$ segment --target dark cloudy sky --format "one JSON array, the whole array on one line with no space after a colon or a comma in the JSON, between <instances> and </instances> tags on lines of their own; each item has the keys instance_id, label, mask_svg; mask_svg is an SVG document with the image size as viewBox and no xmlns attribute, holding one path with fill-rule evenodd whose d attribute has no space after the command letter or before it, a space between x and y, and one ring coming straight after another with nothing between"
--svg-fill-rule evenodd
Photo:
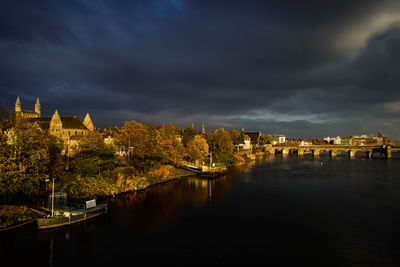
<instances>
[{"instance_id":1,"label":"dark cloudy sky","mask_svg":"<svg viewBox=\"0 0 400 267\"><path fill-rule=\"evenodd\" d=\"M203 121L208 129L223 127L229 129L261 130L265 133L285 134L289 136L315 137L344 135L376 134L379 130L393 138L400 139L400 1L256 1L192 1L186 0L110 1L30 1L1 1L0 16L0 102L12 108L19 94L24 109L32 109L36 98L40 97L44 115L51 115L56 108L63 115L77 115L82 118L88 111L97 127L120 125L127 120L135 120L144 123L159 124L171 121L182 127L194 122L198 129Z\"/></svg>"}]
</instances>

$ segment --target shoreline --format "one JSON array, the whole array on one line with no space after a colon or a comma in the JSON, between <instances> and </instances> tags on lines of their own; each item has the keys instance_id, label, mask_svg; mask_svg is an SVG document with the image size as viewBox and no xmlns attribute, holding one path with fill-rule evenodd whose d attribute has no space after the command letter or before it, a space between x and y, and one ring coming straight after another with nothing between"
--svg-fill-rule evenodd
<instances>
[{"instance_id":1,"label":"shoreline","mask_svg":"<svg viewBox=\"0 0 400 267\"><path fill-rule=\"evenodd\" d=\"M34 221L39 217L47 215L45 211L38 211L36 206L35 208L29 204L17 204L8 203L0 205L0 232L13 229L30 223ZM142 191L153 186L167 182L192 176L196 176L196 173L187 170L176 168L178 171L175 170L173 174L163 179L156 180L142 188L140 188L133 190L123 190L120 192L112 194L99 194L94 197L99 200L104 200L110 198L116 197L116 196L136 191ZM75 198L78 200L83 200L88 197L82 196Z\"/></svg>"},{"instance_id":2,"label":"shoreline","mask_svg":"<svg viewBox=\"0 0 400 267\"><path fill-rule=\"evenodd\" d=\"M27 204L7 204L0 205L0 212L2 216L0 219L0 231L3 231L25 225L41 216L44 216L46 212L35 210L38 208ZM137 191L142 191L147 189L153 186L167 182L192 176L198 176L197 173L180 167L176 167L173 173L166 177L162 178L162 177L155 179L150 179L145 186L138 188L132 189L128 187L120 189L122 190L118 192L113 192L111 191L107 193L103 191L99 191L95 194L91 196L99 200L103 200L116 197L120 195L129 193ZM251 158L250 161L247 157L244 161L239 161L225 166L227 167L236 166L242 166L255 159ZM74 199L83 201L90 196L83 194L81 194L74 197ZM10 212L6 214L8 212L1 212L4 209L8 210L12 210L15 212ZM31 211L28 216L26 214L27 209ZM263 153L263 156L267 155ZM124 179L130 179L128 177Z\"/></svg>"}]
</instances>

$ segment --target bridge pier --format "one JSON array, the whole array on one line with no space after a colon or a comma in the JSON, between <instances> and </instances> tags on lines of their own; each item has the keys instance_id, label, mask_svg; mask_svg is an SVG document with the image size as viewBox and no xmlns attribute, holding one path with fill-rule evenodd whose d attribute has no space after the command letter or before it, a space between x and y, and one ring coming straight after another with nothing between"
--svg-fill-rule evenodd
<instances>
[{"instance_id":1,"label":"bridge pier","mask_svg":"<svg viewBox=\"0 0 400 267\"><path fill-rule=\"evenodd\" d=\"M391 146L388 145L386 148L386 157L387 159L391 159L392 157L392 153Z\"/></svg>"},{"instance_id":2,"label":"bridge pier","mask_svg":"<svg viewBox=\"0 0 400 267\"><path fill-rule=\"evenodd\" d=\"M289 153L289 149L282 149L282 155L288 155Z\"/></svg>"},{"instance_id":3,"label":"bridge pier","mask_svg":"<svg viewBox=\"0 0 400 267\"><path fill-rule=\"evenodd\" d=\"M355 157L357 152L358 151L353 149L351 150L350 151L350 157Z\"/></svg>"},{"instance_id":4,"label":"bridge pier","mask_svg":"<svg viewBox=\"0 0 400 267\"><path fill-rule=\"evenodd\" d=\"M298 156L304 156L304 149L298 149Z\"/></svg>"},{"instance_id":5,"label":"bridge pier","mask_svg":"<svg viewBox=\"0 0 400 267\"><path fill-rule=\"evenodd\" d=\"M276 149L272 148L268 148L267 151L271 154L276 154Z\"/></svg>"},{"instance_id":6,"label":"bridge pier","mask_svg":"<svg viewBox=\"0 0 400 267\"><path fill-rule=\"evenodd\" d=\"M320 156L320 150L316 149L314 149L313 152L313 156Z\"/></svg>"},{"instance_id":7,"label":"bridge pier","mask_svg":"<svg viewBox=\"0 0 400 267\"><path fill-rule=\"evenodd\" d=\"M338 153L337 151L333 150L330 151L330 156L332 157L336 157Z\"/></svg>"}]
</instances>

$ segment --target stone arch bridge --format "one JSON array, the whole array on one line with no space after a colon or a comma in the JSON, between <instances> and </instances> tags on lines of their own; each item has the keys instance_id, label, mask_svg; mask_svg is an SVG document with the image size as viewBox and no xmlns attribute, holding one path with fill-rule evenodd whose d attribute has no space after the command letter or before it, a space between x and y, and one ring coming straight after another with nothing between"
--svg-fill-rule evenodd
<instances>
[{"instance_id":1,"label":"stone arch bridge","mask_svg":"<svg viewBox=\"0 0 400 267\"><path fill-rule=\"evenodd\" d=\"M336 156L340 153L346 153L350 157L355 157L357 153L362 153L368 157L372 157L374 153L379 153L383 154L387 158L392 158L392 151L400 151L400 148L393 148L389 145L385 146L361 146L339 145L316 145L300 146L296 146L276 145L271 147L266 150L272 154L276 154L281 153L284 155L293 154L297 154L300 156L306 153L312 153L313 156L319 156L321 152L329 153L330 156Z\"/></svg>"}]
</instances>

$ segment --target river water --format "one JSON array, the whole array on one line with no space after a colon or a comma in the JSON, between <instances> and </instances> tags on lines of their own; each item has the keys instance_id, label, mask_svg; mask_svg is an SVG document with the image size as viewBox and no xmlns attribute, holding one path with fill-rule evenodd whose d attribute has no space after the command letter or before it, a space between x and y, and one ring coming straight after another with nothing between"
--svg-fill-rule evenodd
<instances>
[{"instance_id":1,"label":"river water","mask_svg":"<svg viewBox=\"0 0 400 267\"><path fill-rule=\"evenodd\" d=\"M245 166L232 168L228 175L212 180L191 177L156 185L144 191L122 195L108 200L109 210L107 215L89 222L50 231L39 231L32 225L0 234L0 252L2 264L10 260L17 265L24 264L46 266L120 266L124 264L143 266L163 265L186 266L213 264L226 265L236 263L250 265L293 266L400 266L400 160L345 158L281 156L272 156Z\"/></svg>"}]
</instances>

